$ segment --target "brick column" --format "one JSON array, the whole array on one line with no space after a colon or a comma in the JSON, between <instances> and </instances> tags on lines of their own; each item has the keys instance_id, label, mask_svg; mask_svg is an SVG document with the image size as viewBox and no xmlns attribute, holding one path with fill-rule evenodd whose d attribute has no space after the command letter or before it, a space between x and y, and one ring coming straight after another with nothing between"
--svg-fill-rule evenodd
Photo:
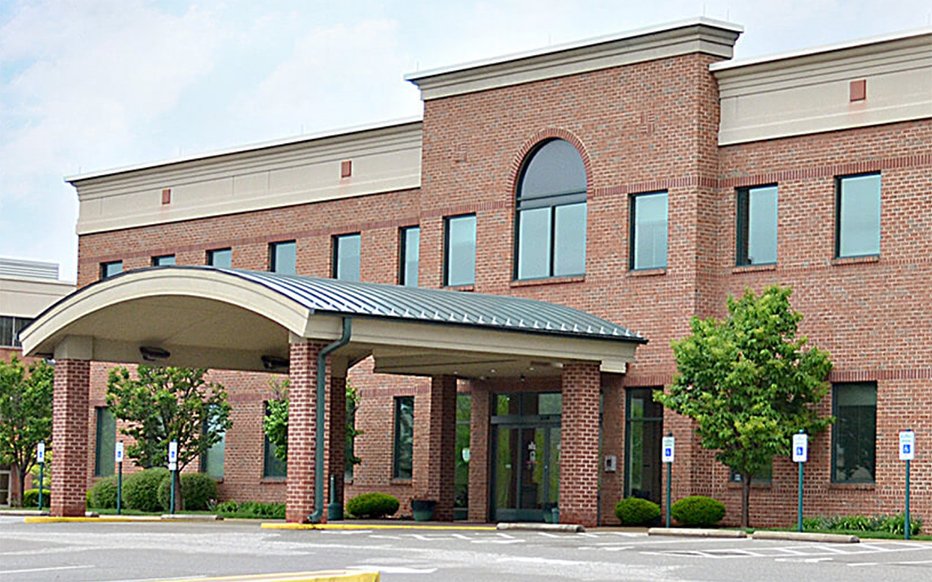
<instances>
[{"instance_id":1,"label":"brick column","mask_svg":"<svg viewBox=\"0 0 932 582\"><path fill-rule=\"evenodd\" d=\"M586 526L596 526L598 517L599 437L599 414L600 368L598 363L572 363L564 365L562 372L562 399L559 509L561 523L576 523Z\"/></svg>"},{"instance_id":2,"label":"brick column","mask_svg":"<svg viewBox=\"0 0 932 582\"><path fill-rule=\"evenodd\" d=\"M470 521L489 522L489 489L490 481L489 466L490 444L490 403L491 393L486 385L473 380L471 387L470 443L468 517Z\"/></svg>"},{"instance_id":3,"label":"brick column","mask_svg":"<svg viewBox=\"0 0 932 582\"><path fill-rule=\"evenodd\" d=\"M88 419L90 362L86 360L60 359L56 362L54 374L53 413L53 444L55 469L52 473L50 514L57 517L84 517L86 503L88 448Z\"/></svg>"},{"instance_id":4,"label":"brick column","mask_svg":"<svg viewBox=\"0 0 932 582\"><path fill-rule=\"evenodd\" d=\"M329 464L325 503L330 504L330 479L333 478L336 502L343 504L344 498L345 455L346 431L346 377L332 376L330 382L329 400L327 404L329 413Z\"/></svg>"},{"instance_id":5,"label":"brick column","mask_svg":"<svg viewBox=\"0 0 932 582\"><path fill-rule=\"evenodd\" d=\"M314 508L315 465L316 401L317 356L325 344L305 341L298 341L290 345L288 457L286 508L286 521L294 523L306 522ZM327 435L325 426L322 435ZM326 519L326 510L322 516ZM327 467L326 457L324 466Z\"/></svg>"},{"instance_id":6,"label":"brick column","mask_svg":"<svg viewBox=\"0 0 932 582\"><path fill-rule=\"evenodd\" d=\"M423 409L415 408L415 422L426 422L428 431L426 452L427 461L423 469L426 473L417 490L417 496L435 500L437 504L434 519L440 521L452 521L454 504L456 403L456 378L451 376L437 376L432 378L430 391L427 397L427 406Z\"/></svg>"}]
</instances>

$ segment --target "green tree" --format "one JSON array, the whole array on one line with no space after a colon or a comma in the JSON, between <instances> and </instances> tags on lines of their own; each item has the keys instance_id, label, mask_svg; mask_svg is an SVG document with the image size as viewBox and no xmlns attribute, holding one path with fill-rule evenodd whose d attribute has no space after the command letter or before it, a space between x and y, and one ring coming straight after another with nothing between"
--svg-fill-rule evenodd
<instances>
[{"instance_id":1,"label":"green tree","mask_svg":"<svg viewBox=\"0 0 932 582\"><path fill-rule=\"evenodd\" d=\"M722 320L692 318L691 335L671 343L678 371L669 392L656 391L653 398L668 408L694 420L703 447L716 451L716 458L742 476L742 527L749 527L750 489L753 477L772 462L773 457L790 455L792 435L802 430L812 435L827 429L833 419L819 417L816 405L828 392L827 377L832 367L828 353L808 345L807 337L797 337L798 325L803 316L790 306L791 289L772 285L759 296L749 290L740 298L728 297L728 317Z\"/></svg>"},{"instance_id":2,"label":"green tree","mask_svg":"<svg viewBox=\"0 0 932 582\"><path fill-rule=\"evenodd\" d=\"M26 476L36 461L36 449L39 442L50 442L52 433L53 367L41 360L27 365L13 355L9 363L0 361L0 461L10 464L18 475L19 489L17 503L22 503Z\"/></svg>"},{"instance_id":3,"label":"green tree","mask_svg":"<svg viewBox=\"0 0 932 582\"><path fill-rule=\"evenodd\" d=\"M288 389L289 383L287 379L280 382L272 381L270 385L275 395L273 399L268 401L267 411L263 423L264 431L270 442L274 445L275 455L280 461L287 462L288 420ZM345 463L352 465L360 464L361 460L354 453L354 442L356 437L362 434L355 426L354 418L359 405L359 391L347 381L346 386L346 420Z\"/></svg>"},{"instance_id":4,"label":"green tree","mask_svg":"<svg viewBox=\"0 0 932 582\"><path fill-rule=\"evenodd\" d=\"M188 464L198 459L212 446L221 440L223 434L232 424L226 389L221 384L208 382L205 378L207 370L169 367L153 367L141 365L133 376L125 367L113 368L108 375L107 403L115 417L123 422L120 432L134 441L126 447L126 455L143 468L167 467L168 443L173 440L178 442L178 471L176 475L176 492L181 492L178 475ZM183 501L178 502L179 507L183 507Z\"/></svg>"}]
</instances>

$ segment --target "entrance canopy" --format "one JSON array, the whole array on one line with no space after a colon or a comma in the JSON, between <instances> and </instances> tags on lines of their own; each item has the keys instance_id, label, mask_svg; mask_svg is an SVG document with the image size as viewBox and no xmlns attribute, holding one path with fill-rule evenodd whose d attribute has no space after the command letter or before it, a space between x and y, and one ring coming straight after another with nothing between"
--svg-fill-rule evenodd
<instances>
[{"instance_id":1,"label":"entrance canopy","mask_svg":"<svg viewBox=\"0 0 932 582\"><path fill-rule=\"evenodd\" d=\"M341 336L343 318L353 318L352 340L336 354L346 366L372 354L377 372L411 375L452 375L465 378L558 375L564 362L599 362L603 372L622 372L633 359L636 346L647 340L621 326L576 309L527 299L230 269L171 266L130 271L87 286L48 308L21 336L25 354L122 363L156 362L167 365L254 371L287 371L290 343L304 338L330 342Z\"/></svg>"}]
</instances>

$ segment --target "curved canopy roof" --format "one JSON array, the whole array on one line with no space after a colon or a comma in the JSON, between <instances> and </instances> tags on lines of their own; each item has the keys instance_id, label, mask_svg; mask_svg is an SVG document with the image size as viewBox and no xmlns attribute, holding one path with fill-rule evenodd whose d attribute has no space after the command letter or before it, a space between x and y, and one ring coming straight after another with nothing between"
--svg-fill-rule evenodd
<instances>
[{"instance_id":1,"label":"curved canopy roof","mask_svg":"<svg viewBox=\"0 0 932 582\"><path fill-rule=\"evenodd\" d=\"M262 356L287 357L289 343L301 338L329 341L339 336L341 319L354 318L353 342L341 352L351 359L375 354L377 371L411 374L455 373L465 376L482 372L476 362L490 363L490 369L515 370L540 360L558 366L560 361L592 360L603 362L603 370L620 371L632 360L635 346L647 340L617 324L573 308L528 299L260 272L199 266L168 266L130 271L83 288L48 308L21 336L27 355L41 354L128 363L140 361L140 346L158 346L172 352L167 364L251 370L262 370Z\"/></svg>"}]
</instances>

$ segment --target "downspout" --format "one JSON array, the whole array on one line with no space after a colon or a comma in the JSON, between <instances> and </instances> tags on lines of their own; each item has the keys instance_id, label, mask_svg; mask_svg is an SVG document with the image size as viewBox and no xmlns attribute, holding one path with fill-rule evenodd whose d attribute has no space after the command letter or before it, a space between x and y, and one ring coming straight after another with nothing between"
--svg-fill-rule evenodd
<instances>
[{"instance_id":1,"label":"downspout","mask_svg":"<svg viewBox=\"0 0 932 582\"><path fill-rule=\"evenodd\" d=\"M352 333L352 317L342 317L342 335L339 339L323 348L318 354L316 372L316 404L315 471L314 512L307 519L312 523L319 523L323 514L324 498L324 447L326 435L324 434L325 420L326 366L327 356L334 351L348 344Z\"/></svg>"}]
</instances>

